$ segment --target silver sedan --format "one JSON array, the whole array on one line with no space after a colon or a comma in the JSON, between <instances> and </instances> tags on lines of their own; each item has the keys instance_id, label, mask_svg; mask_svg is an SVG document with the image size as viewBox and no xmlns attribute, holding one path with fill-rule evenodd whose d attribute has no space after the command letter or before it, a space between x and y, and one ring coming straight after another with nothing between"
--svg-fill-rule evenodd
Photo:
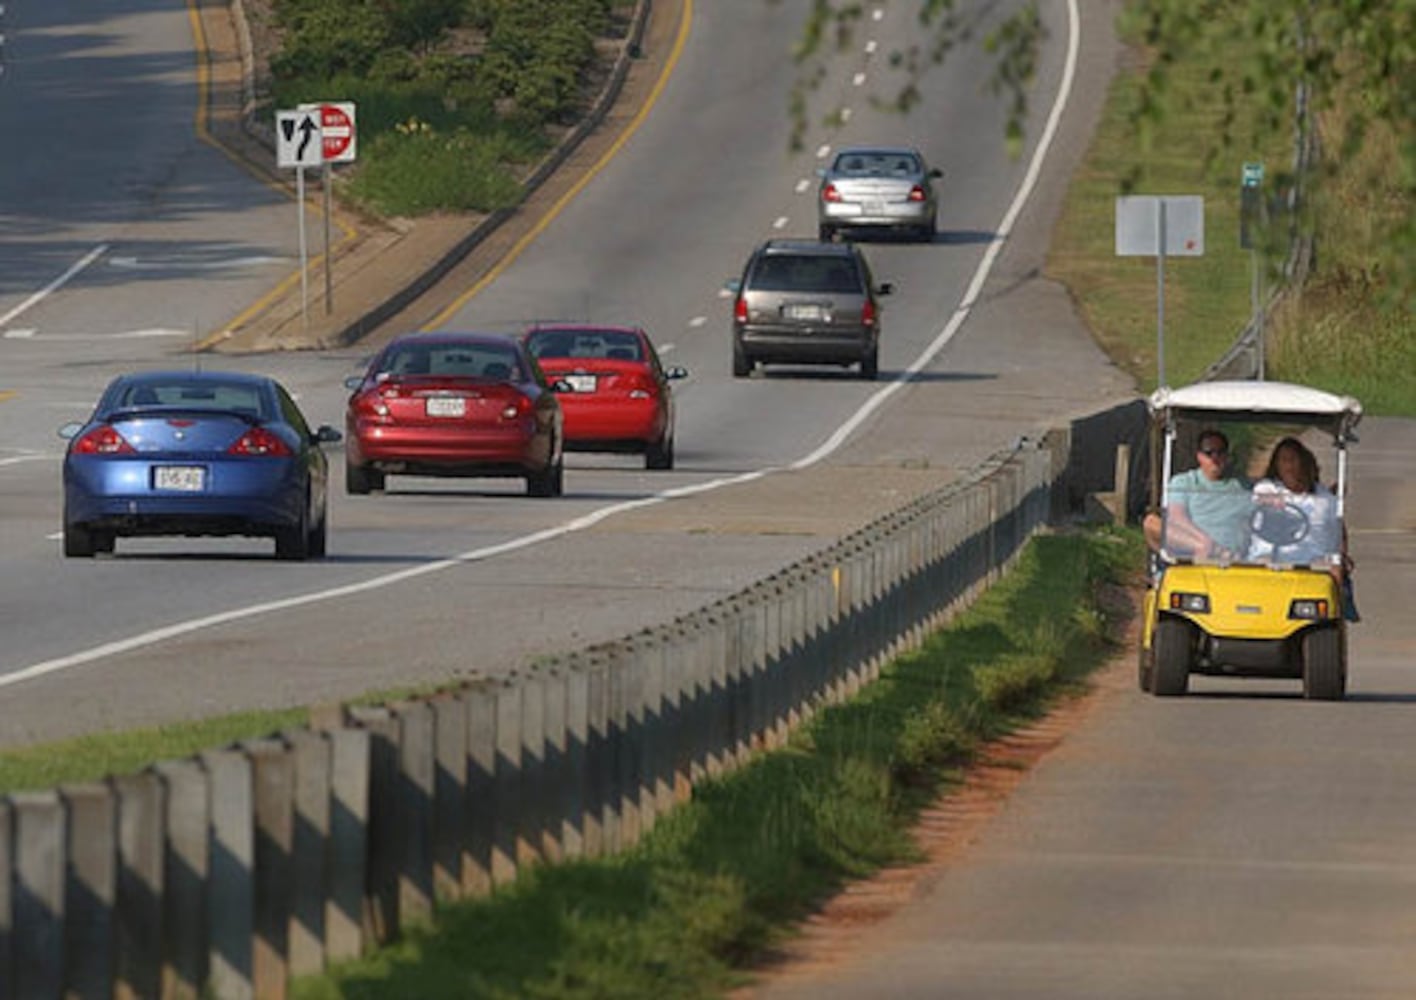
<instances>
[{"instance_id":1,"label":"silver sedan","mask_svg":"<svg viewBox=\"0 0 1416 1000\"><path fill-rule=\"evenodd\" d=\"M937 202L932 182L943 175L939 168L930 168L918 150L908 147L866 146L839 150L830 166L819 169L818 208L819 237L829 241L843 230L866 230L905 233L923 241L931 241L936 228Z\"/></svg>"}]
</instances>

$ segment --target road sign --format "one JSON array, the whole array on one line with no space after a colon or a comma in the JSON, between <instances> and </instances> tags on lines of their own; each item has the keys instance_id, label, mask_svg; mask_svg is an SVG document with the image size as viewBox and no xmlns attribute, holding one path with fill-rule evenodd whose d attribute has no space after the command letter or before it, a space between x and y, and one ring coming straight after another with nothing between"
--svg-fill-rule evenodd
<instances>
[{"instance_id":1,"label":"road sign","mask_svg":"<svg viewBox=\"0 0 1416 1000\"><path fill-rule=\"evenodd\" d=\"M1121 256L1204 256L1204 200L1202 196L1121 196L1116 198L1115 223L1116 255ZM1160 233L1164 230L1164 246L1160 247Z\"/></svg>"},{"instance_id":2,"label":"road sign","mask_svg":"<svg viewBox=\"0 0 1416 1000\"><path fill-rule=\"evenodd\" d=\"M323 162L353 162L356 158L356 127L355 104L351 102L323 102L316 104L301 104L300 111L318 112L323 136Z\"/></svg>"},{"instance_id":3,"label":"road sign","mask_svg":"<svg viewBox=\"0 0 1416 1000\"><path fill-rule=\"evenodd\" d=\"M319 166L323 161L320 116L312 111L300 110L284 110L276 112L277 165L282 168Z\"/></svg>"},{"instance_id":4,"label":"road sign","mask_svg":"<svg viewBox=\"0 0 1416 1000\"><path fill-rule=\"evenodd\" d=\"M1264 167L1262 163L1244 163L1242 169L1242 187L1247 188L1257 188L1261 186L1264 178Z\"/></svg>"}]
</instances>

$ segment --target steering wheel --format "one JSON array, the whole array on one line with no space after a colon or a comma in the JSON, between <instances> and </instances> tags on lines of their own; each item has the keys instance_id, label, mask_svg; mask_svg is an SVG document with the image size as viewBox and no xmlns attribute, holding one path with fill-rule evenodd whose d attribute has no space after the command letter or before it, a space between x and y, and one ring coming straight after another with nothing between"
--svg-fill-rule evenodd
<instances>
[{"instance_id":1,"label":"steering wheel","mask_svg":"<svg viewBox=\"0 0 1416 1000\"><path fill-rule=\"evenodd\" d=\"M1259 504L1251 515L1250 528L1254 535L1277 548L1296 544L1308 535L1311 525L1308 515L1302 508L1290 502L1286 502L1281 505Z\"/></svg>"}]
</instances>

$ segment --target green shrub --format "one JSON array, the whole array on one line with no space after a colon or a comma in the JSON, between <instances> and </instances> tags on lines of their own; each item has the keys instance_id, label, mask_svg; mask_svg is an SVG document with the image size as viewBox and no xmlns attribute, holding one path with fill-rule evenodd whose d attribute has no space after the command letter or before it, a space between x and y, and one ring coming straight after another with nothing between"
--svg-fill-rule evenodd
<instances>
[{"instance_id":1,"label":"green shrub","mask_svg":"<svg viewBox=\"0 0 1416 1000\"><path fill-rule=\"evenodd\" d=\"M378 135L371 143L366 161L349 183L348 194L359 202L385 215L416 215L438 210L489 212L516 204L521 195L521 184L506 164L515 160L520 150L507 138L498 134L475 135L465 130L442 134L424 122L413 120L399 129Z\"/></svg>"}]
</instances>

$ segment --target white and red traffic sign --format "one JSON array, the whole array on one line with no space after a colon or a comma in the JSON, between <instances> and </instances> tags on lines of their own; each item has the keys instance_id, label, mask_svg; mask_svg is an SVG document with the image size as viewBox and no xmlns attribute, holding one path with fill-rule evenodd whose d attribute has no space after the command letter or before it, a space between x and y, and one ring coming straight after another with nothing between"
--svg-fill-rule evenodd
<instances>
[{"instance_id":1,"label":"white and red traffic sign","mask_svg":"<svg viewBox=\"0 0 1416 1000\"><path fill-rule=\"evenodd\" d=\"M317 113L322 135L323 162L353 162L356 158L356 125L355 104L351 102L324 102L300 105L300 110Z\"/></svg>"}]
</instances>

